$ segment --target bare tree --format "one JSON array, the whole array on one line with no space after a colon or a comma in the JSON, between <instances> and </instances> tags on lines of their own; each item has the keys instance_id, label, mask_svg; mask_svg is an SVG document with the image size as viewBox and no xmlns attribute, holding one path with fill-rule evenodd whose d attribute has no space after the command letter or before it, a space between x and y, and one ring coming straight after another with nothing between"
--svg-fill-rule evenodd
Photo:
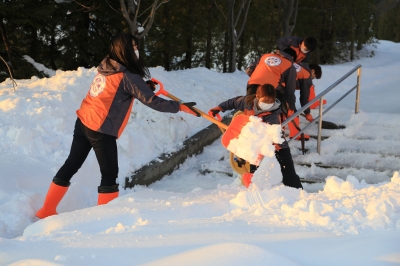
<instances>
[{"instance_id":1,"label":"bare tree","mask_svg":"<svg viewBox=\"0 0 400 266\"><path fill-rule=\"evenodd\" d=\"M297 13L299 0L280 0L280 3L282 15L281 24L282 22L282 32L283 36L290 36L294 29L296 23L297 17Z\"/></svg>"},{"instance_id":2,"label":"bare tree","mask_svg":"<svg viewBox=\"0 0 400 266\"><path fill-rule=\"evenodd\" d=\"M236 69L236 56L237 44L243 32L244 27L246 22L251 0L240 0L240 6L235 14L235 0L227 0L227 17L224 13L221 8L219 8L227 20L227 48L228 56L227 60L229 65L227 72L234 72ZM235 28L239 27L238 32ZM241 25L238 26L240 20ZM216 6L218 6L216 2Z\"/></svg>"},{"instance_id":3,"label":"bare tree","mask_svg":"<svg viewBox=\"0 0 400 266\"><path fill-rule=\"evenodd\" d=\"M153 3L148 7L141 13L139 13L140 6L141 2L140 0L120 0L120 8L123 16L127 22L131 33L139 38L141 38L146 35L152 26L155 16L155 12L159 6L165 3L169 2L169 0L153 0ZM138 22L138 18L142 15L149 10L150 8L150 13L145 20L141 23Z\"/></svg>"},{"instance_id":4,"label":"bare tree","mask_svg":"<svg viewBox=\"0 0 400 266\"><path fill-rule=\"evenodd\" d=\"M2 37L6 50L8 57L9 64L11 69L9 69L11 76L14 71L13 66L11 52L11 48L9 42L8 37L5 30L3 19L4 18L0 16L0 30Z\"/></svg>"}]
</instances>

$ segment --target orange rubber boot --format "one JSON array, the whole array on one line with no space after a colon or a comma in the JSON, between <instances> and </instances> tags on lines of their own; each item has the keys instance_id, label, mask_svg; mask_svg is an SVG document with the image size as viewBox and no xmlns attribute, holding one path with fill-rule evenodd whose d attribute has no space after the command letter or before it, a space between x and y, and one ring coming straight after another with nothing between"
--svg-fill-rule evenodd
<instances>
[{"instance_id":1,"label":"orange rubber boot","mask_svg":"<svg viewBox=\"0 0 400 266\"><path fill-rule=\"evenodd\" d=\"M315 98L316 97L315 93L315 89L314 86L312 86L310 87L309 102ZM317 101L311 105L310 108L313 109L319 108L319 105L320 101ZM325 100L323 100L323 105L324 105L328 102Z\"/></svg>"},{"instance_id":2,"label":"orange rubber boot","mask_svg":"<svg viewBox=\"0 0 400 266\"><path fill-rule=\"evenodd\" d=\"M296 135L299 131L293 123L293 120L297 126L298 128L299 126L299 117L297 117L292 120L292 121L287 124L289 127L289 137L292 138ZM309 140L309 135L305 134L304 133L304 138L305 140ZM301 140L301 135L300 135L295 139L297 140Z\"/></svg>"},{"instance_id":3,"label":"orange rubber boot","mask_svg":"<svg viewBox=\"0 0 400 266\"><path fill-rule=\"evenodd\" d=\"M47 194L42 208L38 211L37 210L36 216L41 219L45 218L52 215L56 215L58 214L56 210L57 207L60 202L64 196L68 189L68 187L58 185L53 182L52 182L49 189Z\"/></svg>"},{"instance_id":4,"label":"orange rubber boot","mask_svg":"<svg viewBox=\"0 0 400 266\"><path fill-rule=\"evenodd\" d=\"M253 173L246 173L242 174L242 183L247 189L250 186L252 177L253 177Z\"/></svg>"},{"instance_id":5,"label":"orange rubber boot","mask_svg":"<svg viewBox=\"0 0 400 266\"><path fill-rule=\"evenodd\" d=\"M112 200L118 197L119 193L118 190L117 192L105 193L99 193L98 196L98 204L96 205L102 205L106 204Z\"/></svg>"}]
</instances>

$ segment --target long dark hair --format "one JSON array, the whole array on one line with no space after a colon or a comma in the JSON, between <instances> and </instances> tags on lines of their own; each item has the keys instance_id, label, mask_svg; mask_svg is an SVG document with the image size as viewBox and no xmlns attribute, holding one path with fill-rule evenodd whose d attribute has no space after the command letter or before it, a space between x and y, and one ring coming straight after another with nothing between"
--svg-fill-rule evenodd
<instances>
[{"instance_id":1,"label":"long dark hair","mask_svg":"<svg viewBox=\"0 0 400 266\"><path fill-rule=\"evenodd\" d=\"M143 60L137 57L134 50L132 42L133 42L139 47L140 40L135 36L131 34L127 33L120 33L112 38L110 45L110 49L106 63L106 64L114 69L109 59L112 59L124 66L131 72L139 75L143 78L150 78L150 74L148 68L144 64Z\"/></svg>"},{"instance_id":2,"label":"long dark hair","mask_svg":"<svg viewBox=\"0 0 400 266\"><path fill-rule=\"evenodd\" d=\"M276 91L273 85L269 84L264 84L259 86L258 85L256 93L251 95L248 95L245 100L247 104L252 106L253 108L254 100L257 95L259 99L266 96L270 98L276 99Z\"/></svg>"}]
</instances>

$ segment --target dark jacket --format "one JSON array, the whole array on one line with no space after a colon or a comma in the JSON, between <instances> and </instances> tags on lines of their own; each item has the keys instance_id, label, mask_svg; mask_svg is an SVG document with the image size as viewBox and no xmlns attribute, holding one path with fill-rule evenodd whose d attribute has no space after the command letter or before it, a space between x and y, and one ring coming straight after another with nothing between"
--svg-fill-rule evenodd
<instances>
[{"instance_id":1,"label":"dark jacket","mask_svg":"<svg viewBox=\"0 0 400 266\"><path fill-rule=\"evenodd\" d=\"M300 48L300 44L303 42L303 38L301 38L294 36L289 36L287 37L283 37L279 39L278 39L276 43L280 51L281 50L285 50L286 48L290 48L294 50L296 53L297 57L295 60L296 63L303 62L308 62L310 52L306 53L306 54L302 52Z\"/></svg>"},{"instance_id":2,"label":"dark jacket","mask_svg":"<svg viewBox=\"0 0 400 266\"><path fill-rule=\"evenodd\" d=\"M242 111L247 115L252 115L260 117L264 123L281 125L281 113L282 113L279 100L277 99L273 106L268 110L258 110L257 105L257 99L254 100L253 105L247 104L245 100L247 96L240 96L233 98L219 104L222 111L233 110L238 110ZM289 148L287 141L286 140L281 144L279 144L280 148ZM284 138L284 133L282 130L282 138Z\"/></svg>"},{"instance_id":3,"label":"dark jacket","mask_svg":"<svg viewBox=\"0 0 400 266\"><path fill-rule=\"evenodd\" d=\"M142 78L141 76L129 72L126 67L113 60L110 60L112 66L107 66L105 58L98 67L98 73L95 77L87 94L76 113L84 125L92 130L117 137L121 135L129 119L134 99L138 99L143 104L157 111L164 112L175 113L179 111L180 104L178 102L166 100L156 96Z\"/></svg>"}]
</instances>

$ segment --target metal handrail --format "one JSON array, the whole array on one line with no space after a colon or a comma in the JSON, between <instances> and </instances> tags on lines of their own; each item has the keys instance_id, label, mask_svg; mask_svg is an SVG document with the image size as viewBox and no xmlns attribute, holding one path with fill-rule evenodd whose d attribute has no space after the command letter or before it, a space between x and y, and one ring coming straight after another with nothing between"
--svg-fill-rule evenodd
<instances>
[{"instance_id":1,"label":"metal handrail","mask_svg":"<svg viewBox=\"0 0 400 266\"><path fill-rule=\"evenodd\" d=\"M311 122L302 129L294 136L287 142L289 143L294 139L295 139L317 120L318 120L318 132L317 147L317 151L320 155L321 151L321 145L322 123L322 116L326 113L338 103L355 89L357 89L356 95L355 110L356 115L359 111L360 95L360 86L361 72L362 66L358 65L330 86L308 103L301 108L295 113L283 122L282 123L282 128L295 118L301 114L304 110L308 108L314 103L318 100L320 100L319 105L319 116L317 117ZM357 69L357 84L348 91L341 97L337 101L332 104L322 113L323 107L323 96L325 95L334 88L356 71Z\"/></svg>"}]
</instances>

